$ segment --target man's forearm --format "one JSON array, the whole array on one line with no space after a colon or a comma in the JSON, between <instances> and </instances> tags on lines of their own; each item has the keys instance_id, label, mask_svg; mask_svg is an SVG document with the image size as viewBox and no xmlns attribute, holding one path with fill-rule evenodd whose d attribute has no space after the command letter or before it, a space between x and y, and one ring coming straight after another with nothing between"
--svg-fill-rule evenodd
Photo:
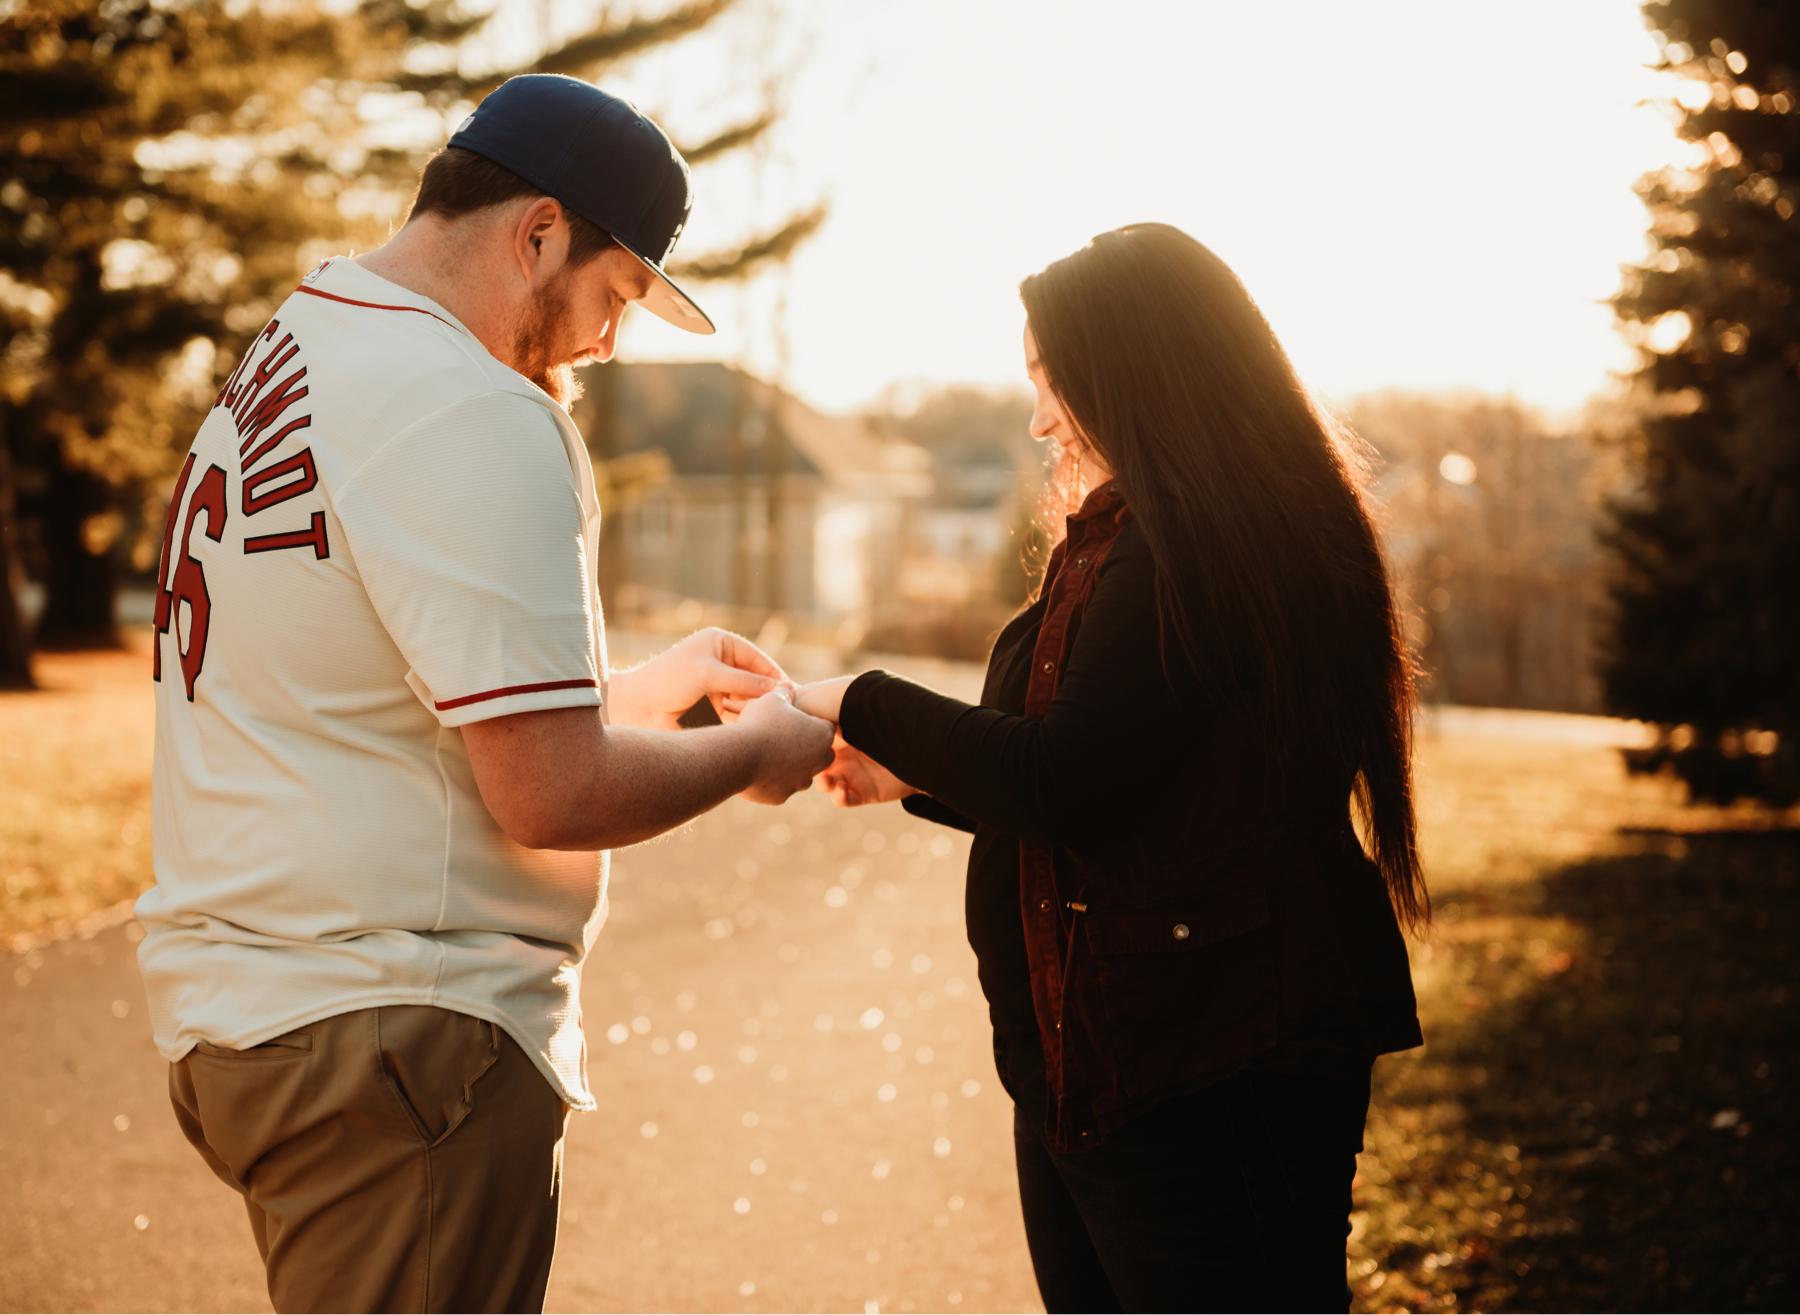
<instances>
[{"instance_id":1,"label":"man's forearm","mask_svg":"<svg viewBox=\"0 0 1800 1315\"><path fill-rule=\"evenodd\" d=\"M646 730L616 724L608 727L592 754L562 782L557 801L546 806L546 815L554 820L537 847L567 850L595 850L639 843L681 825L749 787L755 780L760 749L755 738L728 725L683 731Z\"/></svg>"}]
</instances>

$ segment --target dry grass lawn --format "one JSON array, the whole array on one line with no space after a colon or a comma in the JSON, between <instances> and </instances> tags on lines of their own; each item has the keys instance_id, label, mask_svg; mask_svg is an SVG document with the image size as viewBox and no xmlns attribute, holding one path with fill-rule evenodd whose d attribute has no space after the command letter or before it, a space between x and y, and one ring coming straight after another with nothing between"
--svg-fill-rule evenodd
<instances>
[{"instance_id":1,"label":"dry grass lawn","mask_svg":"<svg viewBox=\"0 0 1800 1315\"><path fill-rule=\"evenodd\" d=\"M1625 778L1616 751L1544 718L1475 717L1421 735L1419 774L1424 846L1439 916L1413 954L1428 1048L1381 1062L1351 1251L1357 1307L1371 1310L1796 1308L1800 1192L1794 1168L1796 1028L1788 960L1800 932L1800 828L1747 814L1685 809L1667 783ZM124 654L40 657L41 693L0 696L0 881L0 935L41 934L133 896L148 878L152 701L146 640L138 635Z\"/></svg>"},{"instance_id":2,"label":"dry grass lawn","mask_svg":"<svg viewBox=\"0 0 1800 1315\"><path fill-rule=\"evenodd\" d=\"M1800 1052L1788 960L1800 932L1800 828L1749 812L1684 808L1668 782L1626 778L1612 749L1469 733L1422 738L1419 768L1423 842L1438 909L1435 926L1413 957L1428 1047L1379 1064L1352 1251L1361 1310L1796 1309L1800 1280L1796 1267L1795 1058Z\"/></svg>"},{"instance_id":3,"label":"dry grass lawn","mask_svg":"<svg viewBox=\"0 0 1800 1315\"><path fill-rule=\"evenodd\" d=\"M27 694L0 693L0 879L6 897L0 903L0 944L59 929L137 894L151 873L150 780L154 717L148 632L129 631L122 653L40 654L33 663L41 690Z\"/></svg>"}]
</instances>

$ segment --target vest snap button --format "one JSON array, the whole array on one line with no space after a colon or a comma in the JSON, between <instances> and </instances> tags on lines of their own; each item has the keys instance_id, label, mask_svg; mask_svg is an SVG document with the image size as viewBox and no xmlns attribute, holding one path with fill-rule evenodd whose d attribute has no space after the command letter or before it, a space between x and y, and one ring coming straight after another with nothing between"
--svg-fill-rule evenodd
<instances>
[{"instance_id":1,"label":"vest snap button","mask_svg":"<svg viewBox=\"0 0 1800 1315\"><path fill-rule=\"evenodd\" d=\"M1050 661L1043 662L1042 670L1047 673L1053 669L1054 663Z\"/></svg>"},{"instance_id":2,"label":"vest snap button","mask_svg":"<svg viewBox=\"0 0 1800 1315\"><path fill-rule=\"evenodd\" d=\"M1191 936L1191 930L1187 924L1183 923L1176 923L1172 929L1172 934L1175 939L1179 941L1185 941Z\"/></svg>"},{"instance_id":3,"label":"vest snap button","mask_svg":"<svg viewBox=\"0 0 1800 1315\"><path fill-rule=\"evenodd\" d=\"M1039 906L1040 911L1048 911L1052 908L1051 901L1047 899L1044 899L1039 902Z\"/></svg>"}]
</instances>

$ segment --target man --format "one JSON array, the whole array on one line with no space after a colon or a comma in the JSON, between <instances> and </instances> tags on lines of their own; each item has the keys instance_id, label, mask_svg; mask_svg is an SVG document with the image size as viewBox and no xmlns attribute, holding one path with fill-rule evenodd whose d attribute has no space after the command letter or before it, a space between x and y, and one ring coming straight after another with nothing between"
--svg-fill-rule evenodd
<instances>
[{"instance_id":1,"label":"man","mask_svg":"<svg viewBox=\"0 0 1800 1315\"><path fill-rule=\"evenodd\" d=\"M574 363L611 358L621 316L633 302L698 333L712 326L662 271L691 204L687 167L659 129L628 104L568 77L513 78L485 100L425 168L411 217L388 244L362 258L327 260L286 300L225 383L181 471L165 532L156 617L155 887L140 900L140 963L180 1125L213 1171L243 1195L277 1309L541 1309L556 1236L562 1134L569 1108L591 1109L579 1001L580 969L606 912L606 849L655 837L736 794L779 803L831 761L832 727L795 709L783 673L747 642L714 630L695 635L633 672L609 672L593 571L600 516L585 448L566 412ZM675 718L706 697L728 724L680 732Z\"/></svg>"}]
</instances>

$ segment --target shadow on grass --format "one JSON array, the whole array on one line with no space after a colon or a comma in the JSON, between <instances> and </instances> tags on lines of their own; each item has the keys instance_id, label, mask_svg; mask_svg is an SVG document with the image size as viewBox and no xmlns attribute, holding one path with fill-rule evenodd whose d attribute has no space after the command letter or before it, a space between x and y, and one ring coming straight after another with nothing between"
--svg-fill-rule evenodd
<instances>
[{"instance_id":1,"label":"shadow on grass","mask_svg":"<svg viewBox=\"0 0 1800 1315\"><path fill-rule=\"evenodd\" d=\"M1457 942L1453 991L1466 993L1464 1016L1431 1026L1422 1059L1391 1071L1381 1093L1385 1168L1372 1181L1371 1269L1360 1286L1358 1305L1519 1310L1800 1309L1799 1095L1793 1086L1800 1038L1792 996L1793 959L1800 950L1800 831L1768 832L1633 832L1630 852L1569 865L1501 896L1481 891L1483 932Z\"/></svg>"}]
</instances>

